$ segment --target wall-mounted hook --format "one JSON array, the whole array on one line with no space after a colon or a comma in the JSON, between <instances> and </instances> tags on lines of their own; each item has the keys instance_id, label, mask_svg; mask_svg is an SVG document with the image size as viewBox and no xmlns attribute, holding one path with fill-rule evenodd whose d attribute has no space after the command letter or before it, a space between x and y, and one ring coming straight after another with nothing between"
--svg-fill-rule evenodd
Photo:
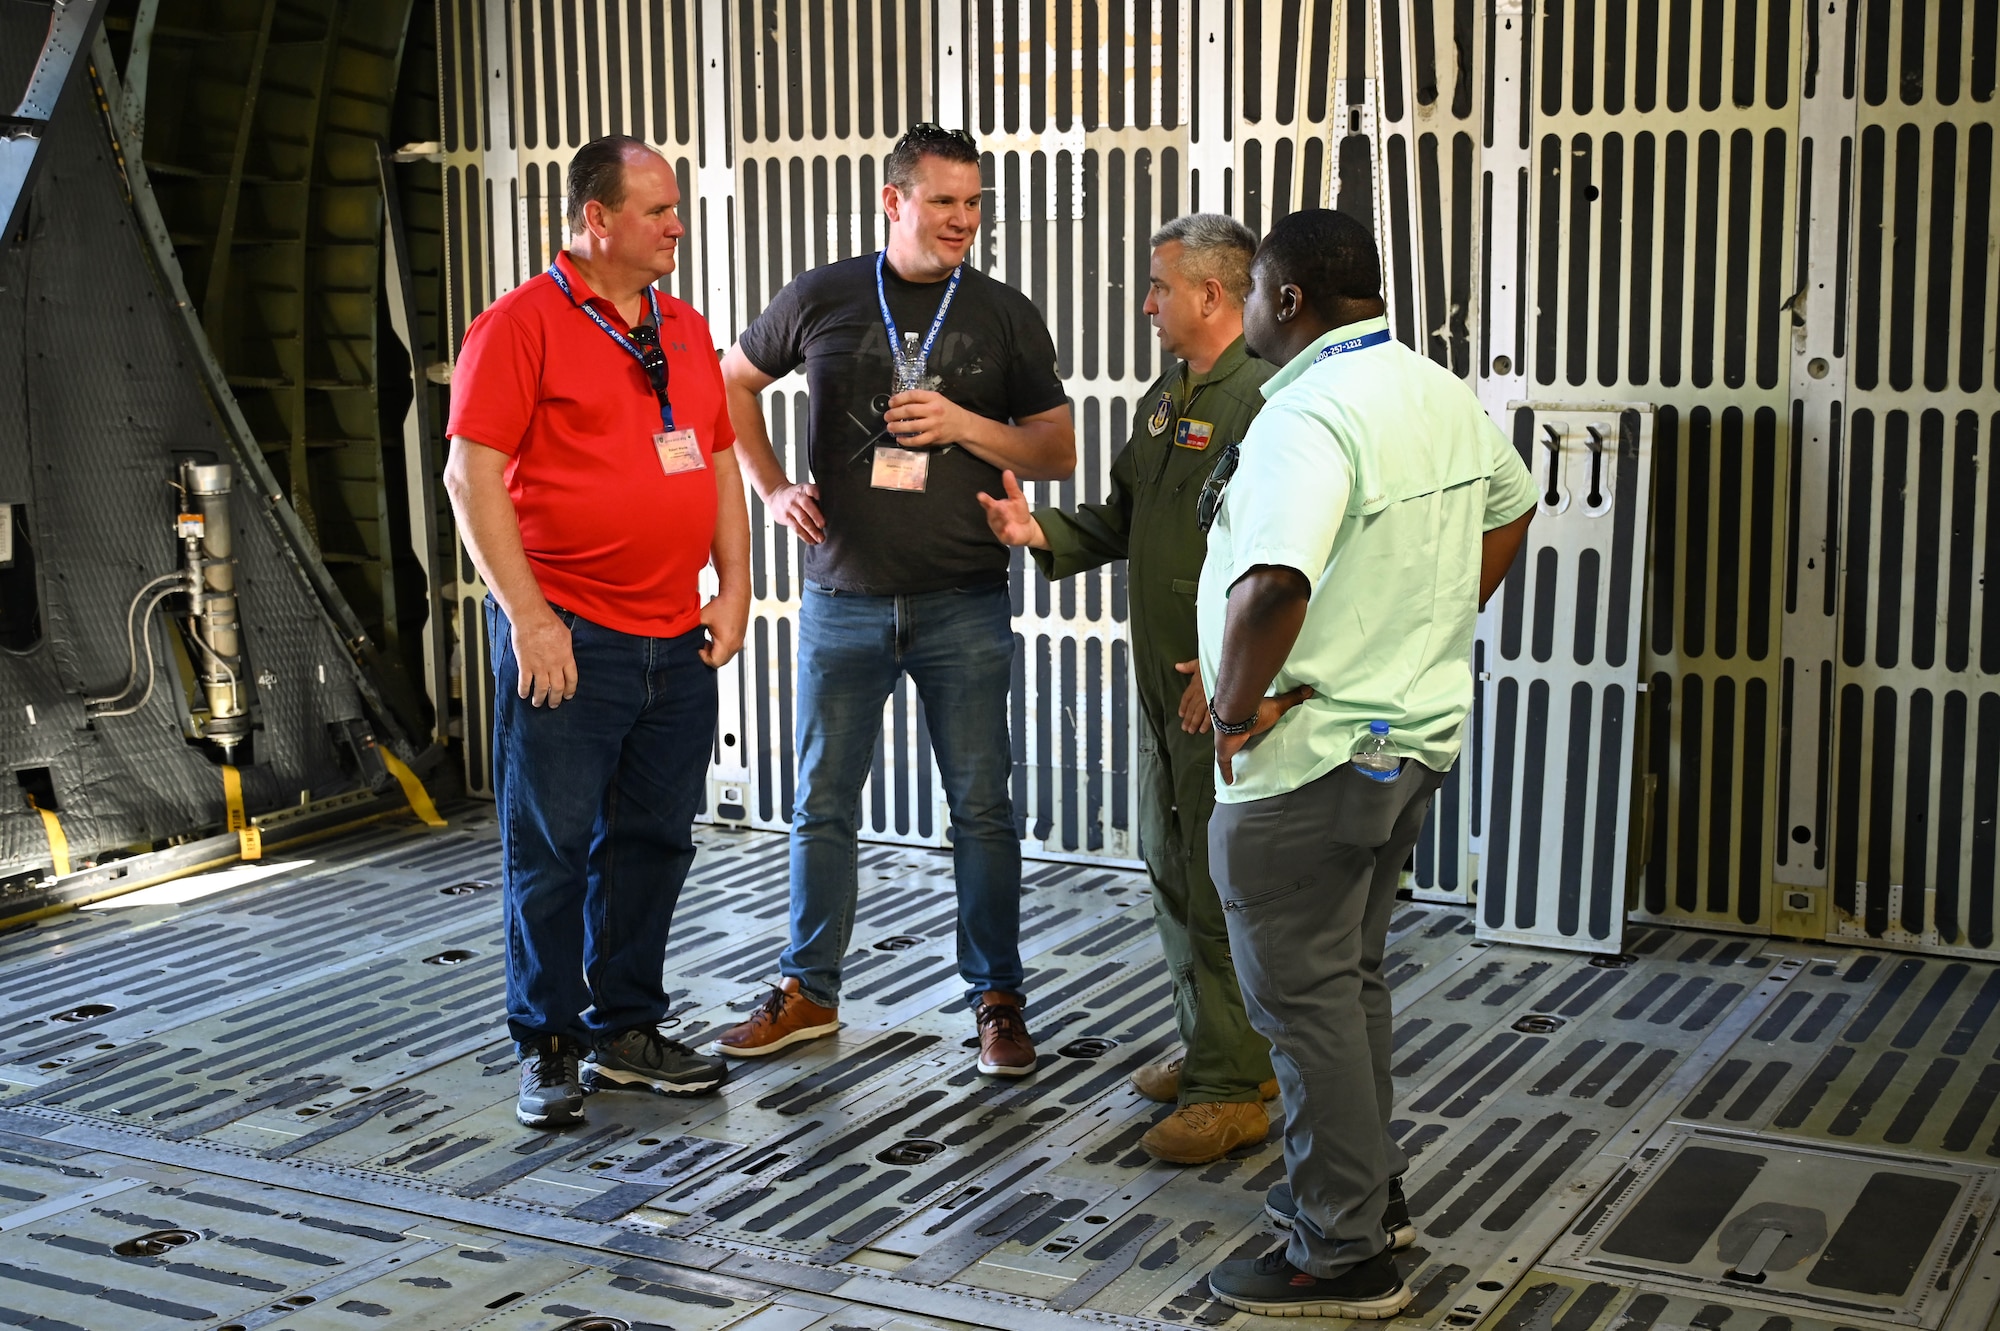
<instances>
[{"instance_id":1,"label":"wall-mounted hook","mask_svg":"<svg viewBox=\"0 0 2000 1331\"><path fill-rule=\"evenodd\" d=\"M1552 423L1543 421L1544 438L1542 442L1549 452L1547 479L1544 497L1545 504L1553 509L1562 507L1563 499L1561 488L1561 445L1564 433Z\"/></svg>"},{"instance_id":2,"label":"wall-mounted hook","mask_svg":"<svg viewBox=\"0 0 2000 1331\"><path fill-rule=\"evenodd\" d=\"M1594 511L1602 508L1606 501L1603 486L1605 443L1603 432L1596 424L1585 426L1591 454L1590 488L1587 497L1587 508Z\"/></svg>"}]
</instances>

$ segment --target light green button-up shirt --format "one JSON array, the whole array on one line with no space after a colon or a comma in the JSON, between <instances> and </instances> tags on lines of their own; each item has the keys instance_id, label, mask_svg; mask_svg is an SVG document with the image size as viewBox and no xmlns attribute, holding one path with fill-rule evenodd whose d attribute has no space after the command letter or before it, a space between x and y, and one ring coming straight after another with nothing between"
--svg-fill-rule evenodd
<instances>
[{"instance_id":1,"label":"light green button-up shirt","mask_svg":"<svg viewBox=\"0 0 2000 1331\"><path fill-rule=\"evenodd\" d=\"M1331 771L1368 744L1371 721L1390 723L1390 752L1443 771L1457 758L1472 697L1471 661L1483 533L1517 519L1538 500L1530 472L1466 386L1448 371L1395 340L1314 360L1328 346L1388 327L1379 317L1333 330L1311 345L1263 385L1267 405L1252 423L1211 532L1197 600L1202 674L1213 691L1230 588L1257 566L1292 567L1313 585L1304 625L1272 691L1308 684L1315 694L1234 759L1235 784L1216 786L1221 802L1243 802L1288 793Z\"/></svg>"}]
</instances>

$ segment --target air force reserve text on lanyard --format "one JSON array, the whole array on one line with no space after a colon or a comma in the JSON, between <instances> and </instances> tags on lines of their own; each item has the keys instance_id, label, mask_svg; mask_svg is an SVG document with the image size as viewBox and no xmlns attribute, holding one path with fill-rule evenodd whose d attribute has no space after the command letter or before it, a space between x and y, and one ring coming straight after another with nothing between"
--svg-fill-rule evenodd
<instances>
[{"instance_id":1,"label":"air force reserve text on lanyard","mask_svg":"<svg viewBox=\"0 0 2000 1331\"><path fill-rule=\"evenodd\" d=\"M692 429L676 429L669 394L666 362L659 338L661 316L656 293L650 285L644 290L652 322L634 328L631 336L621 333L588 303L577 303L568 282L556 264L547 271L559 288L609 337L639 363L655 393L660 409L662 428L652 439L663 472L669 476L704 469L705 461L698 441ZM643 351L633 338L643 338L648 344Z\"/></svg>"},{"instance_id":2,"label":"air force reserve text on lanyard","mask_svg":"<svg viewBox=\"0 0 2000 1331\"><path fill-rule=\"evenodd\" d=\"M941 332L962 277L963 265L954 268L927 335L919 347L906 350L885 296L885 251L877 254L876 277L879 306L895 370L892 389L895 394L914 389L922 380L930 355ZM870 484L876 488L917 492L926 490L929 452L884 445L874 447Z\"/></svg>"}]
</instances>

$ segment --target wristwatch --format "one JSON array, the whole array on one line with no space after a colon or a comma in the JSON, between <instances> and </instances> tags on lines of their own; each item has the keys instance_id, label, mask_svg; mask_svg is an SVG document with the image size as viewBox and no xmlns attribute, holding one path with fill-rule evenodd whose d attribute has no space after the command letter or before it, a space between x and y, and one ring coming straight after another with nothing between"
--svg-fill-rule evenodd
<instances>
[{"instance_id":1,"label":"wristwatch","mask_svg":"<svg viewBox=\"0 0 2000 1331\"><path fill-rule=\"evenodd\" d=\"M1251 716L1239 722L1228 722L1223 719L1216 709L1214 700L1211 696L1208 706L1209 714L1213 728L1217 733L1228 736L1245 735L1254 728L1258 715L1254 711Z\"/></svg>"}]
</instances>

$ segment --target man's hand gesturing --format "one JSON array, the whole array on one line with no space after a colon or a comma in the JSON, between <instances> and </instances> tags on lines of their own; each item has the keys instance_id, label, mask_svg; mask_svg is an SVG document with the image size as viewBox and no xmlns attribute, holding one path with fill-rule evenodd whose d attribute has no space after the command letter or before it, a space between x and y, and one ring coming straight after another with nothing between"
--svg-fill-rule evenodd
<instances>
[{"instance_id":1,"label":"man's hand gesturing","mask_svg":"<svg viewBox=\"0 0 2000 1331\"><path fill-rule=\"evenodd\" d=\"M542 613L512 625L512 644L516 660L519 696L537 707L546 706L552 709L574 696L578 682L570 629L554 611L545 608Z\"/></svg>"},{"instance_id":2,"label":"man's hand gesturing","mask_svg":"<svg viewBox=\"0 0 2000 1331\"><path fill-rule=\"evenodd\" d=\"M1011 547L1049 548L1044 532L1030 512L1025 496L1013 471L1005 470L1002 477L1006 498L997 500L982 492L978 496L991 530L1001 544Z\"/></svg>"},{"instance_id":3,"label":"man's hand gesturing","mask_svg":"<svg viewBox=\"0 0 2000 1331\"><path fill-rule=\"evenodd\" d=\"M767 507L775 520L796 532L806 543L816 545L825 540L825 521L818 506L818 487L809 481L782 485L773 491L767 501Z\"/></svg>"}]
</instances>

